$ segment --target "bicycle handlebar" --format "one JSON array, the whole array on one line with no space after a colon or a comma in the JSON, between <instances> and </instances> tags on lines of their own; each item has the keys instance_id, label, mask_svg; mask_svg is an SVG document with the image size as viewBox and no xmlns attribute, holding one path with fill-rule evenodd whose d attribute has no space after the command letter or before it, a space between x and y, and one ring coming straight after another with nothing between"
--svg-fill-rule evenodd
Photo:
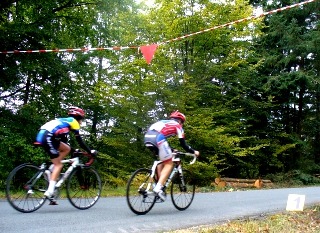
<instances>
[{"instance_id":1,"label":"bicycle handlebar","mask_svg":"<svg viewBox=\"0 0 320 233\"><path fill-rule=\"evenodd\" d=\"M88 161L83 165L90 166L92 165L94 161L97 156L98 152L94 150L93 153L90 153L82 151L78 149L76 149L73 154L73 157L78 157L82 155L83 156L87 157L88 159Z\"/></svg>"},{"instance_id":2,"label":"bicycle handlebar","mask_svg":"<svg viewBox=\"0 0 320 233\"><path fill-rule=\"evenodd\" d=\"M182 155L189 156L193 157L193 160L188 164L194 164L197 158L197 157L196 155L192 153L181 152L177 151L179 152L174 152L172 153L174 157L180 157Z\"/></svg>"}]
</instances>

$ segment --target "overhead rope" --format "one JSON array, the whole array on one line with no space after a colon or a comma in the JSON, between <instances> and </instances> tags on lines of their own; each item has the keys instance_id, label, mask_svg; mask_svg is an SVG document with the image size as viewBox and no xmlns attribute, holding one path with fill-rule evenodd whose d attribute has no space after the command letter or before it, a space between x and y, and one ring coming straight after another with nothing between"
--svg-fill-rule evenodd
<instances>
[{"instance_id":1,"label":"overhead rope","mask_svg":"<svg viewBox=\"0 0 320 233\"><path fill-rule=\"evenodd\" d=\"M226 27L243 22L244 22L262 17L268 15L286 10L300 6L316 1L317 0L307 0L307 1L299 3L284 7L274 10L266 12L264 12L258 15L248 17L234 21L210 28L206 29L193 33L189 34L169 40L159 43L159 45L171 42L176 41L190 37L196 35L214 30Z\"/></svg>"},{"instance_id":2,"label":"overhead rope","mask_svg":"<svg viewBox=\"0 0 320 233\"><path fill-rule=\"evenodd\" d=\"M37 53L60 52L74 52L78 51L85 52L92 51L113 50L117 51L121 50L130 49L140 49L145 58L148 64L150 63L156 50L158 46L172 42L180 40L193 36L225 27L255 19L268 15L297 7L316 1L317 0L308 0L303 2L291 5L273 10L266 12L264 12L258 15L248 17L227 23L216 26L193 33L188 34L172 39L161 42L157 44L152 44L141 46L126 46L122 47L118 46L110 47L105 47L91 48L87 47L81 48L56 49L52 49L28 50L20 50L4 51L0 51L0 54L9 54L32 53Z\"/></svg>"}]
</instances>

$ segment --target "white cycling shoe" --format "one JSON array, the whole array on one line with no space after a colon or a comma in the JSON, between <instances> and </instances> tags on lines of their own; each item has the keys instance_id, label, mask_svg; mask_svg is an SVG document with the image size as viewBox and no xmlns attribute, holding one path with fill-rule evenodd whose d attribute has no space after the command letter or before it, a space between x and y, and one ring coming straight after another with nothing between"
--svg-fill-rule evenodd
<instances>
[{"instance_id":1,"label":"white cycling shoe","mask_svg":"<svg viewBox=\"0 0 320 233\"><path fill-rule=\"evenodd\" d=\"M159 190L161 191L155 192L160 199L164 202L166 199L166 194L163 190Z\"/></svg>"},{"instance_id":2,"label":"white cycling shoe","mask_svg":"<svg viewBox=\"0 0 320 233\"><path fill-rule=\"evenodd\" d=\"M54 193L52 193L47 190L44 194L44 196L50 200L49 206L50 205L58 205L57 201L55 199Z\"/></svg>"},{"instance_id":3,"label":"white cycling shoe","mask_svg":"<svg viewBox=\"0 0 320 233\"><path fill-rule=\"evenodd\" d=\"M45 196L50 199L51 198L53 198L53 193L52 193L47 190L44 194L44 196Z\"/></svg>"},{"instance_id":4,"label":"white cycling shoe","mask_svg":"<svg viewBox=\"0 0 320 233\"><path fill-rule=\"evenodd\" d=\"M166 193L162 190L163 186L158 183L154 188L153 191L163 202L166 200Z\"/></svg>"}]
</instances>

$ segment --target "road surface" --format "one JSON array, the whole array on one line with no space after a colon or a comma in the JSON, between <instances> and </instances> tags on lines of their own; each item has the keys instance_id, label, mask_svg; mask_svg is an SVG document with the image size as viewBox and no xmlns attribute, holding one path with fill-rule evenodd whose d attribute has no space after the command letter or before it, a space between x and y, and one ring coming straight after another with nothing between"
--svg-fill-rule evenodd
<instances>
[{"instance_id":1,"label":"road surface","mask_svg":"<svg viewBox=\"0 0 320 233\"><path fill-rule=\"evenodd\" d=\"M42 208L32 213L21 213L12 208L5 199L0 201L0 233L39 233L50 232L55 233L64 232L79 233L77 232L94 233L138 233L142 232L149 233L164 232L177 229L182 229L195 226L212 224L245 217L262 215L263 214L285 211L289 194L294 194L305 195L305 206L320 203L320 187L309 187L307 188L277 189L226 192L202 193L196 193L195 198L191 206L186 211L178 211L172 204L169 197L164 203L157 203L151 211L145 215L140 216L136 215L128 208L125 197L118 197L102 198L91 208L87 210L79 210L75 208L66 200L59 200L59 205L55 206L50 206L46 203Z\"/></svg>"}]
</instances>

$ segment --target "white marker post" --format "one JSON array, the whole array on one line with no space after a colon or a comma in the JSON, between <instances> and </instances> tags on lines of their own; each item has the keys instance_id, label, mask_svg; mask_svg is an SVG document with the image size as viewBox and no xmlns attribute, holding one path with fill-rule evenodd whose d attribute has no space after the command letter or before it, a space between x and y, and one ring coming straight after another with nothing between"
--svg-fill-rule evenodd
<instances>
[{"instance_id":1,"label":"white marker post","mask_svg":"<svg viewBox=\"0 0 320 233\"><path fill-rule=\"evenodd\" d=\"M305 195L291 194L289 194L288 197L286 209L288 211L303 211L305 200Z\"/></svg>"}]
</instances>

